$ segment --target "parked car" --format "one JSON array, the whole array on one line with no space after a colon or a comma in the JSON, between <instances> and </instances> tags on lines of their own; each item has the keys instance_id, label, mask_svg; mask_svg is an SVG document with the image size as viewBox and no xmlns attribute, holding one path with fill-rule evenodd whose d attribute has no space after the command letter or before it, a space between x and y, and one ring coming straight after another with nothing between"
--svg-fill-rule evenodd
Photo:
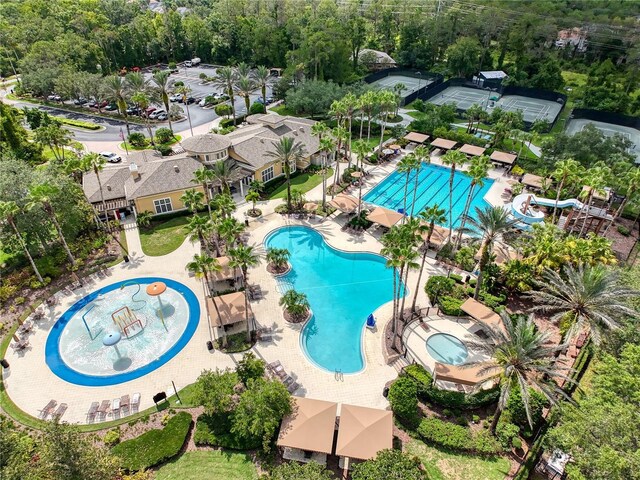
<instances>
[{"instance_id":1,"label":"parked car","mask_svg":"<svg viewBox=\"0 0 640 480\"><path fill-rule=\"evenodd\" d=\"M54 94L52 94L47 97L47 100L52 101L61 101L62 99L60 95Z\"/></svg>"},{"instance_id":2,"label":"parked car","mask_svg":"<svg viewBox=\"0 0 640 480\"><path fill-rule=\"evenodd\" d=\"M192 67L196 66L200 64L201 60L199 57L195 57L194 59L188 60L184 62L184 66L189 68Z\"/></svg>"},{"instance_id":3,"label":"parked car","mask_svg":"<svg viewBox=\"0 0 640 480\"><path fill-rule=\"evenodd\" d=\"M271 104L275 102L275 98L273 96L269 96L270 97L267 97L266 102L267 106L269 104Z\"/></svg>"},{"instance_id":4,"label":"parked car","mask_svg":"<svg viewBox=\"0 0 640 480\"><path fill-rule=\"evenodd\" d=\"M78 106L80 106L85 104L89 101L88 100L82 97L75 99L73 103Z\"/></svg>"},{"instance_id":5,"label":"parked car","mask_svg":"<svg viewBox=\"0 0 640 480\"><path fill-rule=\"evenodd\" d=\"M126 111L127 114L130 115L140 115L141 111L141 110L139 107L135 106L129 106Z\"/></svg>"},{"instance_id":6,"label":"parked car","mask_svg":"<svg viewBox=\"0 0 640 480\"><path fill-rule=\"evenodd\" d=\"M169 98L170 101L173 102L181 102L182 100L182 96L181 94L173 93Z\"/></svg>"},{"instance_id":7,"label":"parked car","mask_svg":"<svg viewBox=\"0 0 640 480\"><path fill-rule=\"evenodd\" d=\"M149 114L149 118L152 119L157 119L158 116L162 114L166 114L165 110L161 109L157 109L155 110Z\"/></svg>"},{"instance_id":8,"label":"parked car","mask_svg":"<svg viewBox=\"0 0 640 480\"><path fill-rule=\"evenodd\" d=\"M102 151L99 155L103 157L110 163L118 163L122 161L122 157L118 155L115 153L107 151Z\"/></svg>"},{"instance_id":9,"label":"parked car","mask_svg":"<svg viewBox=\"0 0 640 480\"><path fill-rule=\"evenodd\" d=\"M157 110L156 107L150 106L152 107L148 107L145 111L146 117L147 115L150 119L151 118L150 116L153 112Z\"/></svg>"},{"instance_id":10,"label":"parked car","mask_svg":"<svg viewBox=\"0 0 640 480\"><path fill-rule=\"evenodd\" d=\"M106 112L107 111L114 111L118 109L118 108L117 104L113 103L110 104L105 107Z\"/></svg>"},{"instance_id":11,"label":"parked car","mask_svg":"<svg viewBox=\"0 0 640 480\"><path fill-rule=\"evenodd\" d=\"M106 101L106 100L99 102L99 103L94 100L91 101L86 104L91 108L103 108L107 106L109 102Z\"/></svg>"},{"instance_id":12,"label":"parked car","mask_svg":"<svg viewBox=\"0 0 640 480\"><path fill-rule=\"evenodd\" d=\"M194 97L188 97L186 101L187 104L192 104L196 102L198 100Z\"/></svg>"},{"instance_id":13,"label":"parked car","mask_svg":"<svg viewBox=\"0 0 640 480\"><path fill-rule=\"evenodd\" d=\"M168 117L167 113L163 111L163 112L157 115L158 116L154 118L157 120L161 121L165 121L169 118Z\"/></svg>"}]
</instances>

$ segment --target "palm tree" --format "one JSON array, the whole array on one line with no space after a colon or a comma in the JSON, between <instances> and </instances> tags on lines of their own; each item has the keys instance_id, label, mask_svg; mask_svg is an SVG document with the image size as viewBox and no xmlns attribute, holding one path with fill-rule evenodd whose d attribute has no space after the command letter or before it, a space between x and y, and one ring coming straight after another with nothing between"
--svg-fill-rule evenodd
<instances>
[{"instance_id":1,"label":"palm tree","mask_svg":"<svg viewBox=\"0 0 640 480\"><path fill-rule=\"evenodd\" d=\"M461 224L459 228L455 244L455 248L458 249L460 245L469 210L473 197L474 191L476 187L482 188L484 185L484 181L487 177L491 164L489 157L484 155L480 156L477 156L472 159L467 175L471 177L471 181L464 209L461 218Z\"/></svg>"},{"instance_id":2,"label":"palm tree","mask_svg":"<svg viewBox=\"0 0 640 480\"><path fill-rule=\"evenodd\" d=\"M210 203L213 210L221 215L223 219L230 217L232 213L236 210L236 205L231 195L227 193L222 193L213 198Z\"/></svg>"},{"instance_id":3,"label":"palm tree","mask_svg":"<svg viewBox=\"0 0 640 480\"><path fill-rule=\"evenodd\" d=\"M252 206L251 213L255 215L256 213L256 202L260 200L260 193L255 190L249 190L249 191L245 197L245 200L252 203Z\"/></svg>"},{"instance_id":4,"label":"palm tree","mask_svg":"<svg viewBox=\"0 0 640 480\"><path fill-rule=\"evenodd\" d=\"M352 133L352 126L353 118L358 107L358 100L356 96L352 92L348 92L341 100L343 106L345 115L347 122L347 130L349 133L347 148L347 155L349 162L351 161Z\"/></svg>"},{"instance_id":5,"label":"palm tree","mask_svg":"<svg viewBox=\"0 0 640 480\"><path fill-rule=\"evenodd\" d=\"M236 126L236 121L235 102L233 85L234 85L236 78L236 74L233 68L225 66L216 70L216 77L214 77L214 85L223 90L230 98L230 102L232 110L233 121L233 125Z\"/></svg>"},{"instance_id":6,"label":"palm tree","mask_svg":"<svg viewBox=\"0 0 640 480\"><path fill-rule=\"evenodd\" d=\"M210 220L203 216L193 215L186 226L186 230L189 238L192 243L196 243L194 242L197 241L202 245L206 245L206 239L212 231L212 224Z\"/></svg>"},{"instance_id":7,"label":"palm tree","mask_svg":"<svg viewBox=\"0 0 640 480\"><path fill-rule=\"evenodd\" d=\"M230 184L232 177L232 171L230 166L224 160L220 160L213 164L211 171L213 178L218 181L221 185L221 192L229 195L230 189L229 183Z\"/></svg>"},{"instance_id":8,"label":"palm tree","mask_svg":"<svg viewBox=\"0 0 640 480\"><path fill-rule=\"evenodd\" d=\"M64 128L58 122L54 121L44 125L43 125L35 129L34 136L35 142L43 147L48 146L54 155L55 159L62 163L65 159L65 147L69 145L75 134Z\"/></svg>"},{"instance_id":9,"label":"palm tree","mask_svg":"<svg viewBox=\"0 0 640 480\"><path fill-rule=\"evenodd\" d=\"M393 87L393 92L395 96L395 108L394 115L396 116L398 115L399 107L401 106L402 100L402 92L407 89L406 85L402 83L396 83Z\"/></svg>"},{"instance_id":10,"label":"palm tree","mask_svg":"<svg viewBox=\"0 0 640 480\"><path fill-rule=\"evenodd\" d=\"M26 209L29 210L37 206L41 206L53 224L57 232L69 260L72 266L75 266L75 259L70 250L56 216L55 210L52 204L53 197L60 193L58 188L52 185L44 183L31 186L28 192Z\"/></svg>"},{"instance_id":11,"label":"palm tree","mask_svg":"<svg viewBox=\"0 0 640 480\"><path fill-rule=\"evenodd\" d=\"M379 151L381 151L384 138L385 127L390 113L392 112L396 105L396 97L394 93L388 90L384 90L379 93L378 100L378 107L379 109L378 116L380 128L380 138L378 148Z\"/></svg>"},{"instance_id":12,"label":"palm tree","mask_svg":"<svg viewBox=\"0 0 640 480\"><path fill-rule=\"evenodd\" d=\"M131 72L126 75L125 79L127 88L132 94L139 93L147 93L148 87L148 82L145 78L143 74L139 72Z\"/></svg>"},{"instance_id":13,"label":"palm tree","mask_svg":"<svg viewBox=\"0 0 640 480\"><path fill-rule=\"evenodd\" d=\"M156 149L155 139L154 138L149 121L148 115L146 114L146 110L149 106L151 101L149 96L144 91L140 91L135 93L131 96L131 100L142 110L146 128L152 145Z\"/></svg>"},{"instance_id":14,"label":"palm tree","mask_svg":"<svg viewBox=\"0 0 640 480\"><path fill-rule=\"evenodd\" d=\"M416 200L418 188L419 180L420 177L419 174L422 167L422 163L430 164L431 159L429 151L427 147L420 145L414 149L413 154L418 161L417 169L417 173L414 179L414 188L412 201L412 205L410 215L413 216L414 214Z\"/></svg>"},{"instance_id":15,"label":"palm tree","mask_svg":"<svg viewBox=\"0 0 640 480\"><path fill-rule=\"evenodd\" d=\"M266 259L269 264L273 269L274 271L279 272L284 270L288 263L288 259L290 258L290 252L285 248L268 248L266 255Z\"/></svg>"},{"instance_id":16,"label":"palm tree","mask_svg":"<svg viewBox=\"0 0 640 480\"><path fill-rule=\"evenodd\" d=\"M344 142L346 142L350 138L350 134L344 127L338 126L331 131L332 135L336 142L336 152L335 157L336 163L336 167L334 175L334 184L339 186L340 182L340 151ZM334 193L332 190L332 198Z\"/></svg>"},{"instance_id":17,"label":"palm tree","mask_svg":"<svg viewBox=\"0 0 640 480\"><path fill-rule=\"evenodd\" d=\"M500 393L498 404L491 425L491 432L495 434L496 427L513 388L519 389L529 424L533 429L533 422L531 414L529 390L530 386L542 393L552 404L556 404L559 395L568 398L555 382L545 382L544 377L558 378L573 382L567 375L568 371L562 372L554 364L556 353L565 348L565 345L554 345L550 340L550 332L537 329L532 316L519 316L513 321L504 311L501 315L502 325L498 327L479 321L489 338L487 341L472 339L467 342L471 348L484 354L483 357L488 359L466 364L464 366L481 366L478 374L482 376L486 375L499 381Z\"/></svg>"},{"instance_id":18,"label":"palm tree","mask_svg":"<svg viewBox=\"0 0 640 480\"><path fill-rule=\"evenodd\" d=\"M240 268L243 276L245 307L245 319L247 323L247 341L251 340L252 327L249 318L247 278L247 274L248 268L258 265L260 259L251 246L240 245L228 252L230 260L229 265L234 268Z\"/></svg>"},{"instance_id":19,"label":"palm tree","mask_svg":"<svg viewBox=\"0 0 640 480\"><path fill-rule=\"evenodd\" d=\"M586 182L588 186L588 201L586 206L586 210L583 223L579 235L582 236L585 230L590 214L590 212L593 200L596 194L603 195L605 192L604 188L605 188L612 175L611 169L606 166L593 166L588 172Z\"/></svg>"},{"instance_id":20,"label":"palm tree","mask_svg":"<svg viewBox=\"0 0 640 480\"><path fill-rule=\"evenodd\" d=\"M573 180L578 174L581 168L580 163L573 159L569 158L570 159L563 159L556 162L556 168L551 175L554 179L559 180L556 196L555 204L552 219L552 223L555 223L556 215L558 208L557 208L561 193L565 183Z\"/></svg>"},{"instance_id":21,"label":"palm tree","mask_svg":"<svg viewBox=\"0 0 640 480\"><path fill-rule=\"evenodd\" d=\"M240 76L235 83L235 88L236 94L244 99L246 111L246 115L249 115L250 109L250 96L256 89L256 85L251 77L247 76Z\"/></svg>"},{"instance_id":22,"label":"palm tree","mask_svg":"<svg viewBox=\"0 0 640 480\"><path fill-rule=\"evenodd\" d=\"M421 221L422 226L419 231L421 233L426 225L427 236L422 246L423 250L421 264L415 289L411 310L415 312L418 292L420 287L422 275L426 261L430 245L430 241L436 224L442 224L446 222L445 210L440 208L437 203L421 212L418 216Z\"/></svg>"},{"instance_id":23,"label":"palm tree","mask_svg":"<svg viewBox=\"0 0 640 480\"><path fill-rule=\"evenodd\" d=\"M234 247L241 235L245 231L245 226L236 219L232 217L230 217L222 220L217 228L218 234L222 237L225 242L227 251Z\"/></svg>"},{"instance_id":24,"label":"palm tree","mask_svg":"<svg viewBox=\"0 0 640 480\"><path fill-rule=\"evenodd\" d=\"M310 307L306 294L290 289L279 299L279 305L284 307L284 308L289 314L294 319L300 318L307 315Z\"/></svg>"},{"instance_id":25,"label":"palm tree","mask_svg":"<svg viewBox=\"0 0 640 480\"><path fill-rule=\"evenodd\" d=\"M220 312L217 303L214 282L210 282L209 275L210 272L219 272L222 268L217 259L204 255L194 254L193 260L186 265L186 270L194 274L194 276L198 279L204 278L215 310L220 319ZM226 347L227 340L224 328L222 328L223 336L222 344Z\"/></svg>"},{"instance_id":26,"label":"palm tree","mask_svg":"<svg viewBox=\"0 0 640 480\"><path fill-rule=\"evenodd\" d=\"M441 157L443 165L449 166L450 170L449 189L449 228L448 241L450 243L453 229L452 206L453 187L456 167L465 164L468 160L467 156L462 152L455 150L450 150Z\"/></svg>"},{"instance_id":27,"label":"palm tree","mask_svg":"<svg viewBox=\"0 0 640 480\"><path fill-rule=\"evenodd\" d=\"M480 119L482 114L484 113L484 109L479 104L473 104L465 111L464 115L467 119L467 133L471 133L474 127L474 122Z\"/></svg>"},{"instance_id":28,"label":"palm tree","mask_svg":"<svg viewBox=\"0 0 640 480\"><path fill-rule=\"evenodd\" d=\"M204 195L203 193L194 189L188 189L181 195L180 199L184 206L194 214L194 216L196 215L198 210L202 209L204 205L203 206Z\"/></svg>"},{"instance_id":29,"label":"palm tree","mask_svg":"<svg viewBox=\"0 0 640 480\"><path fill-rule=\"evenodd\" d=\"M357 140L354 145L354 149L359 163L359 168L361 172L363 169L363 162L369 150L368 145L364 142L360 140ZM358 217L361 213L362 201L362 187L364 182L361 177L359 181L358 212Z\"/></svg>"},{"instance_id":30,"label":"palm tree","mask_svg":"<svg viewBox=\"0 0 640 480\"><path fill-rule=\"evenodd\" d=\"M272 142L274 149L273 151L268 151L264 154L279 161L283 168L286 179L287 189L287 210L291 212L291 166L296 164L297 161L303 158L307 154L301 142L297 142L291 137L282 137L279 142Z\"/></svg>"},{"instance_id":31,"label":"palm tree","mask_svg":"<svg viewBox=\"0 0 640 480\"><path fill-rule=\"evenodd\" d=\"M136 222L139 228L147 228L151 225L151 221L153 216L152 212L148 211L144 211L142 212L138 212L136 218Z\"/></svg>"},{"instance_id":32,"label":"palm tree","mask_svg":"<svg viewBox=\"0 0 640 480\"><path fill-rule=\"evenodd\" d=\"M191 136L194 136L193 131L192 124L190 116L190 110L189 106L188 97L192 90L188 85L181 85L175 89L176 93L181 95L184 104L186 109L190 130Z\"/></svg>"},{"instance_id":33,"label":"palm tree","mask_svg":"<svg viewBox=\"0 0 640 480\"><path fill-rule=\"evenodd\" d=\"M327 179L327 175L328 165L332 162L327 162L327 158L335 149L335 143L334 139L328 136L326 136L320 140L319 145L320 150L323 152L322 159L322 209L324 213L326 210L326 201Z\"/></svg>"},{"instance_id":34,"label":"palm tree","mask_svg":"<svg viewBox=\"0 0 640 480\"><path fill-rule=\"evenodd\" d=\"M483 278L483 274L490 262L491 258L492 249L494 245L502 236L505 233L513 228L517 222L516 218L511 218L508 210L500 206L489 206L484 209L475 208L477 218L470 217L466 219L473 228L470 233L476 235L480 234L482 241L480 252L479 272L474 297L477 301L481 289Z\"/></svg>"},{"instance_id":35,"label":"palm tree","mask_svg":"<svg viewBox=\"0 0 640 480\"><path fill-rule=\"evenodd\" d=\"M235 67L236 75L240 77L245 76L249 76L251 72L251 67L245 62L241 62Z\"/></svg>"},{"instance_id":36,"label":"palm tree","mask_svg":"<svg viewBox=\"0 0 640 480\"><path fill-rule=\"evenodd\" d=\"M106 99L113 101L117 105L119 113L123 116L126 125L127 135L131 133L128 119L127 108L127 99L129 95L129 88L126 79L118 75L114 75L106 78L104 82L105 93ZM167 114L169 111L167 108Z\"/></svg>"},{"instance_id":37,"label":"palm tree","mask_svg":"<svg viewBox=\"0 0 640 480\"><path fill-rule=\"evenodd\" d=\"M211 208L209 204L211 200L209 186L212 181L215 177L213 171L205 167L202 167L194 172L194 178L192 179L192 183L200 184L202 187L204 192L205 200L208 211L209 217L211 217Z\"/></svg>"},{"instance_id":38,"label":"palm tree","mask_svg":"<svg viewBox=\"0 0 640 480\"><path fill-rule=\"evenodd\" d=\"M269 69L265 66L261 65L257 66L253 73L253 79L255 83L256 87L261 89L261 94L266 108L266 90L270 76Z\"/></svg>"},{"instance_id":39,"label":"palm tree","mask_svg":"<svg viewBox=\"0 0 640 480\"><path fill-rule=\"evenodd\" d=\"M404 214L403 223L405 221L407 214L408 187L409 185L411 173L416 169L416 176L418 175L418 171L420 168L420 162L414 154L408 154L399 161L397 165L397 171L400 173L405 173L405 180L403 200L403 216Z\"/></svg>"},{"instance_id":40,"label":"palm tree","mask_svg":"<svg viewBox=\"0 0 640 480\"><path fill-rule=\"evenodd\" d=\"M104 214L107 219L108 220L106 203L104 197L104 193L100 177L100 173L104 168L106 164L106 159L102 156L96 153L90 153L83 156L81 160L81 167L84 171L93 170L96 177L98 183L100 196Z\"/></svg>"},{"instance_id":41,"label":"palm tree","mask_svg":"<svg viewBox=\"0 0 640 480\"><path fill-rule=\"evenodd\" d=\"M625 195L624 199L612 217L604 232L605 236L615 221L622 213L630 200L633 200L640 191L640 168L636 168L625 173L622 180L626 188L625 191Z\"/></svg>"},{"instance_id":42,"label":"palm tree","mask_svg":"<svg viewBox=\"0 0 640 480\"><path fill-rule=\"evenodd\" d=\"M19 206L13 201L0 201L0 221L5 222L12 228L25 255L28 259L37 278L41 285L45 283L38 269L16 224L16 217L20 212Z\"/></svg>"},{"instance_id":43,"label":"palm tree","mask_svg":"<svg viewBox=\"0 0 640 480\"><path fill-rule=\"evenodd\" d=\"M173 133L171 118L169 115L170 107L169 95L170 91L170 86L169 81L170 71L166 70L156 72L152 76L152 81L155 83L157 92L166 110L169 124L169 128Z\"/></svg>"},{"instance_id":44,"label":"palm tree","mask_svg":"<svg viewBox=\"0 0 640 480\"><path fill-rule=\"evenodd\" d=\"M568 334L570 338L585 327L589 329L595 341L599 343L602 330L619 328L619 320L625 316L638 318L640 313L626 305L626 300L640 297L640 292L624 286L619 277L618 272L599 264L594 265L582 264L575 266L569 264L564 267L562 273L549 269L544 270L542 281L538 282L539 289L529 292L535 302L534 310L553 314L551 318L554 322L565 318L571 320L572 325Z\"/></svg>"},{"instance_id":45,"label":"palm tree","mask_svg":"<svg viewBox=\"0 0 640 480\"><path fill-rule=\"evenodd\" d=\"M366 114L367 120L367 141L371 140L370 139L370 132L371 120L376 107L378 102L378 96L376 92L371 90L366 92L359 98L359 102L358 107L362 113L361 114L360 139L362 139L363 133L363 128L362 117Z\"/></svg>"}]
</instances>

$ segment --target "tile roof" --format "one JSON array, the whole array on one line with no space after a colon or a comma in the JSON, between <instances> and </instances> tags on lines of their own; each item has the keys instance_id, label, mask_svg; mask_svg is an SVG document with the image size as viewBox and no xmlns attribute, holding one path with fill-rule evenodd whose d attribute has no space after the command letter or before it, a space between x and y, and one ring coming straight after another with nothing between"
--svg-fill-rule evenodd
<instances>
[{"instance_id":1,"label":"tile roof","mask_svg":"<svg viewBox=\"0 0 640 480\"><path fill-rule=\"evenodd\" d=\"M192 182L195 171L202 167L201 163L190 157L168 157L168 158L152 162L145 163L138 165L139 178L134 179L132 174L129 173L124 185L125 192L128 199L133 199L146 196L188 188L193 188L196 186Z\"/></svg>"},{"instance_id":2,"label":"tile roof","mask_svg":"<svg viewBox=\"0 0 640 480\"><path fill-rule=\"evenodd\" d=\"M100 174L100 181L103 187L104 200L110 200L125 197L124 184L129 175L128 167L106 167ZM84 174L82 183L85 194L90 203L95 203L101 201L98 182L95 172L91 171Z\"/></svg>"},{"instance_id":3,"label":"tile roof","mask_svg":"<svg viewBox=\"0 0 640 480\"><path fill-rule=\"evenodd\" d=\"M211 153L226 149L230 147L231 143L226 136L215 134L209 134L197 135L182 140L181 145L187 152L201 154Z\"/></svg>"}]
</instances>

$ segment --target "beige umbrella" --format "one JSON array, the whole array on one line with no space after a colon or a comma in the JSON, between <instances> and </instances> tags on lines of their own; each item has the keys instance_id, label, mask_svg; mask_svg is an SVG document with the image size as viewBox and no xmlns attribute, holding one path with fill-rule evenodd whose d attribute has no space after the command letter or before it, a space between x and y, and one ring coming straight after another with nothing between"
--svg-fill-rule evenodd
<instances>
[{"instance_id":1,"label":"beige umbrella","mask_svg":"<svg viewBox=\"0 0 640 480\"><path fill-rule=\"evenodd\" d=\"M357 209L358 203L358 199L352 196L344 194L338 194L335 198L327 203L337 209L345 213L350 213Z\"/></svg>"},{"instance_id":2,"label":"beige umbrella","mask_svg":"<svg viewBox=\"0 0 640 480\"><path fill-rule=\"evenodd\" d=\"M363 173L359 171L355 171L350 174L350 175L355 178L361 178L363 175Z\"/></svg>"},{"instance_id":3,"label":"beige umbrella","mask_svg":"<svg viewBox=\"0 0 640 480\"><path fill-rule=\"evenodd\" d=\"M390 228L397 223L403 218L403 215L397 212L381 207L376 207L373 211L368 214L366 218L371 222L376 223L385 227Z\"/></svg>"},{"instance_id":4,"label":"beige umbrella","mask_svg":"<svg viewBox=\"0 0 640 480\"><path fill-rule=\"evenodd\" d=\"M303 209L309 212L314 212L317 210L318 206L316 203L310 202L308 202L303 205Z\"/></svg>"},{"instance_id":5,"label":"beige umbrella","mask_svg":"<svg viewBox=\"0 0 640 480\"><path fill-rule=\"evenodd\" d=\"M401 146L397 144L392 144L391 146L390 144L388 148L395 150L397 150L401 149Z\"/></svg>"}]
</instances>

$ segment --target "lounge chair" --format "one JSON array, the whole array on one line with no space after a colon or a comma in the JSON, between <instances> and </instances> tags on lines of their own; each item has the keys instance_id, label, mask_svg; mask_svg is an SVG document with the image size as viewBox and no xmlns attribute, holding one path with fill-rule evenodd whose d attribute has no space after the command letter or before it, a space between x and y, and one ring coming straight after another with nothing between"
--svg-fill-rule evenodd
<instances>
[{"instance_id":1,"label":"lounge chair","mask_svg":"<svg viewBox=\"0 0 640 480\"><path fill-rule=\"evenodd\" d=\"M126 407L127 411L130 407L130 398L128 394L124 395L120 398L120 406L121 410L124 410Z\"/></svg>"},{"instance_id":2,"label":"lounge chair","mask_svg":"<svg viewBox=\"0 0 640 480\"><path fill-rule=\"evenodd\" d=\"M97 414L97 411L99 407L99 402L92 402L89 409L87 413L87 421L89 422L94 420Z\"/></svg>"},{"instance_id":3,"label":"lounge chair","mask_svg":"<svg viewBox=\"0 0 640 480\"><path fill-rule=\"evenodd\" d=\"M57 401L56 401L52 399L47 404L40 412L38 416L38 418L42 419L43 420L52 412L57 404Z\"/></svg>"},{"instance_id":4,"label":"lounge chair","mask_svg":"<svg viewBox=\"0 0 640 480\"><path fill-rule=\"evenodd\" d=\"M29 345L29 340L25 338L21 338L17 337L14 333L13 338L15 342L11 345L11 346L14 351L20 351L25 350Z\"/></svg>"},{"instance_id":5,"label":"lounge chair","mask_svg":"<svg viewBox=\"0 0 640 480\"><path fill-rule=\"evenodd\" d=\"M44 318L44 310L41 308L37 308L39 309L36 309L32 317L34 321L35 320L39 320L43 318Z\"/></svg>"},{"instance_id":6,"label":"lounge chair","mask_svg":"<svg viewBox=\"0 0 640 480\"><path fill-rule=\"evenodd\" d=\"M69 406L65 403L61 403L52 415L52 418L59 420L64 414Z\"/></svg>"},{"instance_id":7,"label":"lounge chair","mask_svg":"<svg viewBox=\"0 0 640 480\"><path fill-rule=\"evenodd\" d=\"M48 305L46 306L53 306L57 304L57 299L55 296L51 296L44 302Z\"/></svg>"},{"instance_id":8,"label":"lounge chair","mask_svg":"<svg viewBox=\"0 0 640 480\"><path fill-rule=\"evenodd\" d=\"M290 392L288 393L293 393L300 388L300 385L294 381L294 382L290 384L287 388L287 390Z\"/></svg>"},{"instance_id":9,"label":"lounge chair","mask_svg":"<svg viewBox=\"0 0 640 480\"><path fill-rule=\"evenodd\" d=\"M114 415L120 412L121 405L120 402L120 398L117 398L112 401L111 411L112 411Z\"/></svg>"},{"instance_id":10,"label":"lounge chair","mask_svg":"<svg viewBox=\"0 0 640 480\"><path fill-rule=\"evenodd\" d=\"M33 323L28 321L21 324L17 331L18 331L19 334L26 334L32 332L33 328Z\"/></svg>"},{"instance_id":11,"label":"lounge chair","mask_svg":"<svg viewBox=\"0 0 640 480\"><path fill-rule=\"evenodd\" d=\"M131 404L131 409L132 411L135 409L137 411L139 407L140 403L140 393L134 393L132 397Z\"/></svg>"},{"instance_id":12,"label":"lounge chair","mask_svg":"<svg viewBox=\"0 0 640 480\"><path fill-rule=\"evenodd\" d=\"M97 410L97 415L104 420L109 412L111 403L109 400L103 400Z\"/></svg>"}]
</instances>

